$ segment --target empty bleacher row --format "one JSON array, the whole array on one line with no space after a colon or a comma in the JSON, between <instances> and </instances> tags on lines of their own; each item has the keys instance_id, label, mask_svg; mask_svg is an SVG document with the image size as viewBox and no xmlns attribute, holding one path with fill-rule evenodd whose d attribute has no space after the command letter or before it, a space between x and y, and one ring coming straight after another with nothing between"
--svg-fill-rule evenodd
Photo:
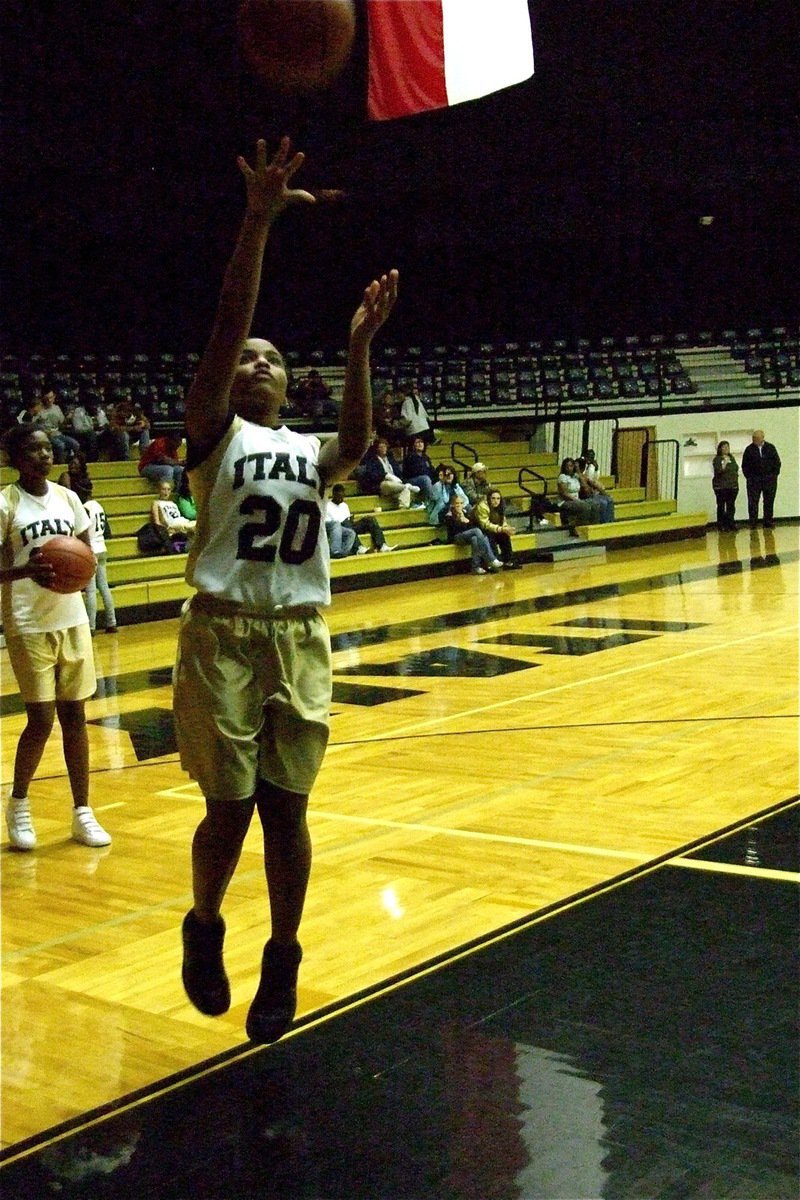
<instances>
[{"instance_id":1,"label":"empty bleacher row","mask_svg":"<svg viewBox=\"0 0 800 1200\"><path fill-rule=\"evenodd\" d=\"M530 451L528 441L500 441L495 433L473 428L453 433L454 441L439 447L441 459L464 462L464 443L455 441L457 435L469 439L471 451L488 464L491 483L502 491L517 531L514 537L515 557L524 562L554 554L560 548L573 554L589 544L609 545L703 535L707 521L706 513L679 514L674 500L646 499L644 487L619 488L609 476L603 481L615 499L616 518L613 524L581 526L578 539L570 539L553 513L547 526L536 525L528 519L532 493L553 495L559 467L556 454ZM108 577L121 623L170 616L191 593L184 577L186 554L142 555L135 532L147 520L155 489L139 476L134 462L101 462L90 465L95 495L105 509L113 532L108 541ZM387 510L377 496L360 494L355 480L346 483L347 502L354 516L376 514L394 554L369 553L332 561L331 568L333 591L397 582L470 569L468 548L442 543L423 510ZM0 470L0 485L12 482L16 473L6 466ZM361 537L366 549L371 549L368 537ZM52 477L57 478L62 468L54 467Z\"/></svg>"},{"instance_id":2,"label":"empty bleacher row","mask_svg":"<svg viewBox=\"0 0 800 1200\"><path fill-rule=\"evenodd\" d=\"M372 373L376 391L413 388L436 419L448 423L484 417L489 410L499 418L518 416L544 418L572 410L617 413L664 411L694 403L708 407L724 402L791 403L800 397L800 330L783 326L694 334L605 337L594 342L584 339L397 347L376 346ZM162 428L182 423L185 394L200 358L196 353L32 355L25 359L7 354L0 358L0 403L5 424L18 413L29 391L54 386L66 408L80 397L102 405L140 404L155 426ZM331 388L334 401L341 395L344 350L308 349L286 353L287 364L295 380L313 366ZM302 416L289 394L283 417L292 424Z\"/></svg>"}]
</instances>

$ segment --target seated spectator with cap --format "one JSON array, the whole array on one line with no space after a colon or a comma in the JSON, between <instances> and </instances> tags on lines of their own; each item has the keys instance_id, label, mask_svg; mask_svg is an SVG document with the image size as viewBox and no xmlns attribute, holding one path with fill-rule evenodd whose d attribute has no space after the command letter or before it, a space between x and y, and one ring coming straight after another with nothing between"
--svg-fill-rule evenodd
<instances>
[{"instance_id":1,"label":"seated spectator with cap","mask_svg":"<svg viewBox=\"0 0 800 1200\"><path fill-rule=\"evenodd\" d=\"M481 498L488 494L491 486L487 477L487 466L481 461L476 461L468 472L462 486L471 507L475 506Z\"/></svg>"},{"instance_id":2,"label":"seated spectator with cap","mask_svg":"<svg viewBox=\"0 0 800 1200\"><path fill-rule=\"evenodd\" d=\"M358 534L369 534L374 550L380 552L389 552L395 548L387 543L383 532L376 518L369 514L354 520L345 498L344 484L334 484L326 509L326 529L332 558L345 557L354 553L360 554L368 552L358 539Z\"/></svg>"}]
</instances>

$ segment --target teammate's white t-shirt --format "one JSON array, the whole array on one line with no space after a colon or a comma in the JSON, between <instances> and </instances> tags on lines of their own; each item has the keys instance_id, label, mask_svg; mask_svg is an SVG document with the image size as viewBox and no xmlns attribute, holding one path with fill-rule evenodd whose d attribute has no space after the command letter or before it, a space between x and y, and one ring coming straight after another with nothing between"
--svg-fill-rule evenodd
<instances>
[{"instance_id":1,"label":"teammate's white t-shirt","mask_svg":"<svg viewBox=\"0 0 800 1200\"><path fill-rule=\"evenodd\" d=\"M257 425L236 416L221 440L209 456L188 473L197 509L197 527L189 552L186 580L199 591L239 604L248 609L267 612L300 605L330 605L330 566L325 524L324 486L317 469L321 442L315 437L295 433L284 426L274 429Z\"/></svg>"},{"instance_id":2,"label":"teammate's white t-shirt","mask_svg":"<svg viewBox=\"0 0 800 1200\"><path fill-rule=\"evenodd\" d=\"M32 549L42 546L55 535L78 535L89 528L90 520L76 493L49 481L44 496L35 496L14 484L16 503L10 502L5 489L0 495L0 544L3 548L4 566L21 566L28 562ZM81 592L63 595L53 592L27 577L2 584L2 616L6 636L55 631L89 623Z\"/></svg>"},{"instance_id":3,"label":"teammate's white t-shirt","mask_svg":"<svg viewBox=\"0 0 800 1200\"><path fill-rule=\"evenodd\" d=\"M84 508L90 520L89 532L92 551L98 556L107 550L104 533L105 525L105 513L101 504L92 498L84 503Z\"/></svg>"}]
</instances>

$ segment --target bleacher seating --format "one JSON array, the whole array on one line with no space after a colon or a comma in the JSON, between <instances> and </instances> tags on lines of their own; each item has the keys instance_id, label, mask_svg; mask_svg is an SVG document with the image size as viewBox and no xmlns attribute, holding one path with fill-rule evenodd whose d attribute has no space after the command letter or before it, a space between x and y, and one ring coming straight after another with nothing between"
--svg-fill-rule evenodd
<instances>
[{"instance_id":1,"label":"bleacher seating","mask_svg":"<svg viewBox=\"0 0 800 1200\"><path fill-rule=\"evenodd\" d=\"M414 385L427 408L443 423L486 420L487 413L502 419L543 419L558 413L602 411L609 416L686 410L692 402L707 408L742 407L768 403L792 404L800 401L800 330L786 326L752 327L711 332L637 335L618 337L515 341L377 347L372 370L376 391ZM4 426L11 422L23 404L27 387L42 387L48 379L58 387L67 406L83 393L102 405L122 400L141 404L156 428L177 428L182 422L186 392L200 359L197 352L168 351L127 354L61 353L50 356L5 354L0 361L0 404ZM317 348L287 352L287 362L297 378L313 367L319 370L336 400L341 394L346 351ZM290 403L284 413L288 422L304 426Z\"/></svg>"},{"instance_id":2,"label":"bleacher seating","mask_svg":"<svg viewBox=\"0 0 800 1200\"><path fill-rule=\"evenodd\" d=\"M500 441L494 433L479 429L454 430L446 442L437 446L437 457L455 462L459 470L479 457L489 465L490 481L501 489L518 530L514 539L516 556L524 562L556 544L568 542L574 547L588 543L609 545L703 535L707 520L706 513L678 514L673 500L647 500L643 488L618 488L609 476L603 482L615 498L616 518L613 524L581 527L577 541L566 538L554 513L549 527L533 526L528 517L532 495L555 492L558 463L556 454L531 451L527 440ZM113 531L108 543L108 575L121 623L159 618L176 612L191 590L183 579L187 555L143 556L139 551L135 532L146 521L155 491L138 473L135 462L98 462L90 464L95 496L103 504ZM383 510L377 515L389 541L398 548L390 555L370 553L333 561L332 582L334 591L469 569L469 556L466 548L441 543L424 510ZM355 515L377 512L375 496L359 494L355 481L346 482L347 501ZM0 469L0 484L11 482L16 474L7 467ZM52 477L57 478L63 468L54 466ZM363 544L370 550L369 538L362 537Z\"/></svg>"}]
</instances>

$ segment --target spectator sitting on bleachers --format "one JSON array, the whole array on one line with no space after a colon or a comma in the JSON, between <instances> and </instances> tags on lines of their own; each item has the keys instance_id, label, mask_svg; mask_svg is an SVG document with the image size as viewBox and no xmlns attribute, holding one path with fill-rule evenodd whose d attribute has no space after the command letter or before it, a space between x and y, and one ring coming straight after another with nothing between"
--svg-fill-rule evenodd
<instances>
[{"instance_id":1,"label":"spectator sitting on bleachers","mask_svg":"<svg viewBox=\"0 0 800 1200\"><path fill-rule=\"evenodd\" d=\"M326 529L332 558L346 557L351 554L367 553L367 549L358 539L358 535L367 533L370 537L375 551L389 552L395 548L389 545L376 518L369 515L353 520L349 506L345 499L345 490L343 484L334 484L326 510Z\"/></svg>"},{"instance_id":2,"label":"spectator sitting on bleachers","mask_svg":"<svg viewBox=\"0 0 800 1200\"><path fill-rule=\"evenodd\" d=\"M506 569L516 569L521 565L514 561L511 538L514 530L505 520L505 505L499 489L492 488L485 497L481 498L475 508L475 518L478 525L486 535L496 555Z\"/></svg>"},{"instance_id":3,"label":"spectator sitting on bleachers","mask_svg":"<svg viewBox=\"0 0 800 1200\"><path fill-rule=\"evenodd\" d=\"M189 482L188 473L184 471L175 494L175 501L178 507L181 516L188 520L195 521L197 514L196 505L190 489Z\"/></svg>"},{"instance_id":4,"label":"spectator sitting on bleachers","mask_svg":"<svg viewBox=\"0 0 800 1200\"><path fill-rule=\"evenodd\" d=\"M487 476L487 466L482 462L477 460L467 472L462 486L471 507L475 506L481 498L489 492L491 486Z\"/></svg>"},{"instance_id":5,"label":"spectator sitting on bleachers","mask_svg":"<svg viewBox=\"0 0 800 1200\"><path fill-rule=\"evenodd\" d=\"M67 418L71 434L78 442L87 459L95 461L98 455L98 437L96 420L85 398L81 395L78 400L68 411Z\"/></svg>"},{"instance_id":6,"label":"spectator sitting on bleachers","mask_svg":"<svg viewBox=\"0 0 800 1200\"><path fill-rule=\"evenodd\" d=\"M101 427L98 439L99 449L108 454L110 461L128 461L130 457L130 438L126 427L127 413L125 407L120 404L109 405L103 416L103 421L99 423Z\"/></svg>"},{"instance_id":7,"label":"spectator sitting on bleachers","mask_svg":"<svg viewBox=\"0 0 800 1200\"><path fill-rule=\"evenodd\" d=\"M67 468L59 477L58 482L60 486L65 487L77 493L86 489L87 485L91 486L91 480L88 472L86 455L82 451L78 450L71 455L67 464Z\"/></svg>"},{"instance_id":8,"label":"spectator sitting on bleachers","mask_svg":"<svg viewBox=\"0 0 800 1200\"><path fill-rule=\"evenodd\" d=\"M170 537L176 534L185 535L194 532L196 525L196 521L188 519L182 516L176 502L172 497L172 484L169 480L165 479L158 484L158 497L152 502L150 520L155 526L165 528Z\"/></svg>"},{"instance_id":9,"label":"spectator sitting on bleachers","mask_svg":"<svg viewBox=\"0 0 800 1200\"><path fill-rule=\"evenodd\" d=\"M16 420L18 424L29 424L37 428L45 428L44 422L42 418L42 402L39 394L34 394L27 399L17 415Z\"/></svg>"},{"instance_id":10,"label":"spectator sitting on bleachers","mask_svg":"<svg viewBox=\"0 0 800 1200\"><path fill-rule=\"evenodd\" d=\"M363 458L358 471L358 477L361 488L367 493L379 495L394 500L399 508L409 508L413 496L419 494L419 487L404 482L401 476L401 468L389 450L388 441L384 438L379 438Z\"/></svg>"},{"instance_id":11,"label":"spectator sitting on bleachers","mask_svg":"<svg viewBox=\"0 0 800 1200\"><path fill-rule=\"evenodd\" d=\"M171 432L152 440L141 453L138 464L138 472L151 482L159 484L166 479L179 491L184 468L178 460L177 455L182 442L181 433Z\"/></svg>"},{"instance_id":12,"label":"spectator sitting on bleachers","mask_svg":"<svg viewBox=\"0 0 800 1200\"><path fill-rule=\"evenodd\" d=\"M486 535L471 519L465 510L464 502L456 495L443 519L449 543L468 545L471 553L472 573L483 575L488 571L495 572L502 568L502 563L498 560Z\"/></svg>"},{"instance_id":13,"label":"spectator sitting on bleachers","mask_svg":"<svg viewBox=\"0 0 800 1200\"><path fill-rule=\"evenodd\" d=\"M577 470L577 465L574 459L566 458L562 461L557 483L560 500L559 508L562 525L568 528L571 536L577 536L576 525L580 523L586 524L595 523L598 518L598 511L592 501L580 499L581 482Z\"/></svg>"},{"instance_id":14,"label":"spectator sitting on bleachers","mask_svg":"<svg viewBox=\"0 0 800 1200\"><path fill-rule=\"evenodd\" d=\"M126 415L126 428L131 444L137 444L141 454L151 442L150 421L140 403L133 403Z\"/></svg>"},{"instance_id":15,"label":"spectator sitting on bleachers","mask_svg":"<svg viewBox=\"0 0 800 1200\"><path fill-rule=\"evenodd\" d=\"M394 392L388 387L380 396L376 397L373 408L374 440L385 438L388 442L398 434L394 423L398 414L398 409L394 401Z\"/></svg>"},{"instance_id":16,"label":"spectator sitting on bleachers","mask_svg":"<svg viewBox=\"0 0 800 1200\"><path fill-rule=\"evenodd\" d=\"M446 535L444 516L451 507L453 499L457 498L461 501L465 510L469 510L469 502L466 494L460 484L456 482L454 469L450 464L440 463L437 469L437 481L433 486L430 500L427 507L429 524L439 527L441 534Z\"/></svg>"},{"instance_id":17,"label":"spectator sitting on bleachers","mask_svg":"<svg viewBox=\"0 0 800 1200\"><path fill-rule=\"evenodd\" d=\"M40 427L44 428L48 434L53 448L54 462L59 464L67 461L69 455L80 449L79 442L73 437L62 431L66 421L65 415L58 403L55 391L48 386L41 394L41 410L39 416Z\"/></svg>"},{"instance_id":18,"label":"spectator sitting on bleachers","mask_svg":"<svg viewBox=\"0 0 800 1200\"><path fill-rule=\"evenodd\" d=\"M312 420L318 420L325 417L338 418L338 409L332 398L330 389L316 369L311 369L303 379L298 382L293 390L293 399L301 410L302 415Z\"/></svg>"},{"instance_id":19,"label":"spectator sitting on bleachers","mask_svg":"<svg viewBox=\"0 0 800 1200\"><path fill-rule=\"evenodd\" d=\"M436 481L436 473L430 458L426 453L424 439L420 436L416 436L412 441L411 447L404 456L402 467L402 476L405 482L418 487L422 503L420 507L426 507L431 500L433 486Z\"/></svg>"},{"instance_id":20,"label":"spectator sitting on bleachers","mask_svg":"<svg viewBox=\"0 0 800 1200\"><path fill-rule=\"evenodd\" d=\"M580 485L580 498L593 504L598 514L599 523L608 523L614 521L614 502L599 482L599 469L595 460L593 451L586 451L587 457L578 459L576 466Z\"/></svg>"}]
</instances>

